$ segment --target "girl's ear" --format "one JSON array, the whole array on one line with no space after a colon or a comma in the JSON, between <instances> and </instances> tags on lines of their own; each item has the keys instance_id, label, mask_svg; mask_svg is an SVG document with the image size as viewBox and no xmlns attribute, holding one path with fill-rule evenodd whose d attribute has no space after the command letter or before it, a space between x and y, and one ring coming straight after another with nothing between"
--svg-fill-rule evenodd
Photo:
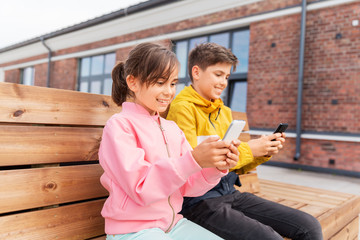
<instances>
[{"instance_id":1,"label":"girl's ear","mask_svg":"<svg viewBox=\"0 0 360 240\"><path fill-rule=\"evenodd\" d=\"M132 75L128 75L126 78L126 81L129 88L132 92L136 92L138 89L138 84L139 84L137 79Z\"/></svg>"},{"instance_id":2,"label":"girl's ear","mask_svg":"<svg viewBox=\"0 0 360 240\"><path fill-rule=\"evenodd\" d=\"M198 80L200 77L200 67L198 65L194 65L192 68L192 76L194 81Z\"/></svg>"}]
</instances>

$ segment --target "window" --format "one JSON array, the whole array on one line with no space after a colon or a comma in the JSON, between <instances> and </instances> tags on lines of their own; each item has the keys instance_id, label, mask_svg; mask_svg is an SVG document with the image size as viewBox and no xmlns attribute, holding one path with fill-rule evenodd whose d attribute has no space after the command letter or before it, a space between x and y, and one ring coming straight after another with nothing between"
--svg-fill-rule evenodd
<instances>
[{"instance_id":1,"label":"window","mask_svg":"<svg viewBox=\"0 0 360 240\"><path fill-rule=\"evenodd\" d=\"M227 48L231 48L232 52L236 55L239 61L236 71L231 73L228 86L224 91L221 97L226 105L232 108L232 110L246 112L247 86L248 58L249 60L249 41L250 33L249 29L240 29L238 30L230 31L213 34L175 41L175 46L174 50L178 58L181 65L179 72L179 83L177 87L177 93L186 86L190 85L190 79L187 68L188 56L189 52L198 44L206 42L214 42Z\"/></svg>"},{"instance_id":2,"label":"window","mask_svg":"<svg viewBox=\"0 0 360 240\"><path fill-rule=\"evenodd\" d=\"M82 92L87 92L91 93L100 94L111 95L112 83L111 72L115 64L116 58L115 53L107 53L109 54L87 57L80 59L79 79L78 90Z\"/></svg>"},{"instance_id":3,"label":"window","mask_svg":"<svg viewBox=\"0 0 360 240\"><path fill-rule=\"evenodd\" d=\"M35 71L34 67L29 67L22 69L21 76L21 84L28 85L34 85Z\"/></svg>"}]
</instances>

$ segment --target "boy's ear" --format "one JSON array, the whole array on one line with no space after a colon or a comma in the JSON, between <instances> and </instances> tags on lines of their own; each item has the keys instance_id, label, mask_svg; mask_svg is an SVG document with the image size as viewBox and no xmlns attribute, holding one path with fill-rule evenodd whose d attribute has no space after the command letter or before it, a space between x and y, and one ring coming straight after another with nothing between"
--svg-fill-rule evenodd
<instances>
[{"instance_id":1,"label":"boy's ear","mask_svg":"<svg viewBox=\"0 0 360 240\"><path fill-rule=\"evenodd\" d=\"M126 78L126 82L129 88L132 92L136 92L138 89L138 82L136 78L132 75L128 75Z\"/></svg>"},{"instance_id":2,"label":"boy's ear","mask_svg":"<svg viewBox=\"0 0 360 240\"><path fill-rule=\"evenodd\" d=\"M192 68L192 76L194 81L199 79L200 77L200 67L198 65L194 65Z\"/></svg>"}]
</instances>

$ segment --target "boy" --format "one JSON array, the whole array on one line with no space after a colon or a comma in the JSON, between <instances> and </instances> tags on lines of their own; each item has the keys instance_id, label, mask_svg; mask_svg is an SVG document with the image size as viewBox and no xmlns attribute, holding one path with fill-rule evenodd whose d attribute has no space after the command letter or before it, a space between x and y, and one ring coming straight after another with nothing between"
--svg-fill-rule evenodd
<instances>
[{"instance_id":1,"label":"boy","mask_svg":"<svg viewBox=\"0 0 360 240\"><path fill-rule=\"evenodd\" d=\"M223 238L231 240L242 239L283 239L282 236L294 239L322 239L322 233L320 224L313 216L298 210L287 207L277 203L266 200L249 193L242 193L234 189L234 184L240 185L239 179L236 173L244 173L271 158L266 156L277 154L285 140L285 135L277 133L251 140L247 143L242 142L238 148L240 154L238 163L227 176L223 177L218 185L199 198L185 198L182 212L184 216L213 232ZM212 135L223 137L232 120L231 109L225 106L219 96L226 87L232 66L234 71L238 61L235 55L229 50L219 45L212 43L205 43L195 47L189 54L189 73L192 84L181 91L170 105L167 119L174 120L183 131L192 147L196 146L203 140Z\"/></svg>"}]
</instances>

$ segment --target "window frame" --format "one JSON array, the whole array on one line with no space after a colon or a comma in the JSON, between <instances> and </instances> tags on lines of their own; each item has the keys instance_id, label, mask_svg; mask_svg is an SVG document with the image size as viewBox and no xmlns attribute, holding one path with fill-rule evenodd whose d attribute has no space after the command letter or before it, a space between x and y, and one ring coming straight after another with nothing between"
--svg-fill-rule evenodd
<instances>
[{"instance_id":1,"label":"window frame","mask_svg":"<svg viewBox=\"0 0 360 240\"><path fill-rule=\"evenodd\" d=\"M20 78L20 84L31 86L35 86L35 70L34 66L29 66L21 69ZM31 84L25 84L24 82L25 72L27 69L31 69L32 70L31 75L31 80L30 78Z\"/></svg>"},{"instance_id":2,"label":"window frame","mask_svg":"<svg viewBox=\"0 0 360 240\"><path fill-rule=\"evenodd\" d=\"M111 76L111 70L109 73L105 73L106 67L106 56L112 54L114 55L114 67L116 63L116 52L110 52L106 53L89 56L83 57L78 59L78 74L77 87L77 91L85 92L89 93L98 94L108 94L104 92L104 88L106 79L112 79ZM102 67L102 73L100 74L92 75L93 64L93 58L103 56L102 64L101 69ZM82 76L83 64L83 60L85 59L88 58L89 60L89 64L88 75L86 76ZM93 91L92 87L92 83L96 82L99 81L101 85L100 86L100 92L91 92ZM83 83L86 82L87 84L87 91L81 90L81 84ZM110 93L111 95L111 91L110 89Z\"/></svg>"}]
</instances>

